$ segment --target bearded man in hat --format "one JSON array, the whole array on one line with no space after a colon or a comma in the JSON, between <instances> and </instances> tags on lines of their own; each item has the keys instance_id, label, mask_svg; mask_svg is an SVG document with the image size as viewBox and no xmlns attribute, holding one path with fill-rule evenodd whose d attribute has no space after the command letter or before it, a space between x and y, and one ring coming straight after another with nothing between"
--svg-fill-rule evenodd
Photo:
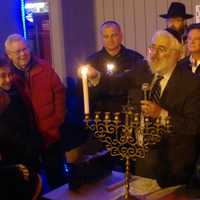
<instances>
[{"instance_id":1,"label":"bearded man in hat","mask_svg":"<svg viewBox=\"0 0 200 200\"><path fill-rule=\"evenodd\" d=\"M173 34L179 41L180 42L184 41L183 40L183 37L186 25L186 20L192 18L193 16L192 14L188 14L186 13L186 9L184 4L179 2L172 2L169 8L167 13L166 14L162 14L159 16L165 19L166 19L167 24L167 28L166 30Z\"/></svg>"},{"instance_id":2,"label":"bearded man in hat","mask_svg":"<svg viewBox=\"0 0 200 200\"><path fill-rule=\"evenodd\" d=\"M186 34L185 35L187 25L186 20L192 18L193 16L192 14L188 14L186 13L186 9L184 4L179 2L172 2L168 9L168 12L165 14L161 14L160 17L166 19L167 24L167 28L164 30L166 30L170 33L182 44L183 48L183 52L181 57L184 58L187 53L186 52L186 48L185 44Z\"/></svg>"}]
</instances>

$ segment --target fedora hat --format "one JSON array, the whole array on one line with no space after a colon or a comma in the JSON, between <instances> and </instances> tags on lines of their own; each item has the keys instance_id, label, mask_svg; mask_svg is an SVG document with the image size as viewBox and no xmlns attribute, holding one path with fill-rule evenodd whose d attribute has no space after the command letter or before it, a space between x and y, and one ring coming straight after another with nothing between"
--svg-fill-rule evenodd
<instances>
[{"instance_id":1,"label":"fedora hat","mask_svg":"<svg viewBox=\"0 0 200 200\"><path fill-rule=\"evenodd\" d=\"M182 17L184 19L188 19L193 17L193 15L191 14L187 14L186 12L185 5L179 2L172 2L168 10L167 14L162 14L159 16L166 19L176 17Z\"/></svg>"}]
</instances>

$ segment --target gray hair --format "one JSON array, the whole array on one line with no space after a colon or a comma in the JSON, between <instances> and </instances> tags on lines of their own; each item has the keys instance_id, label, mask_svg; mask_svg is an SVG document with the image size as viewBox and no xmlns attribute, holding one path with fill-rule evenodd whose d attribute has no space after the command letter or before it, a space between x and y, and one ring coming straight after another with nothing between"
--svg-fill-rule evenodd
<instances>
[{"instance_id":1,"label":"gray hair","mask_svg":"<svg viewBox=\"0 0 200 200\"><path fill-rule=\"evenodd\" d=\"M165 36L169 38L171 42L171 47L169 47L180 52L182 51L182 46L179 42L172 34L165 30L159 30L153 35L152 40L153 40L159 36Z\"/></svg>"},{"instance_id":2,"label":"gray hair","mask_svg":"<svg viewBox=\"0 0 200 200\"><path fill-rule=\"evenodd\" d=\"M19 34L15 33L16 34L12 34L8 36L5 42L5 49L7 50L8 49L10 44L17 41L20 41L26 44L27 46L27 43L23 36Z\"/></svg>"}]
</instances>

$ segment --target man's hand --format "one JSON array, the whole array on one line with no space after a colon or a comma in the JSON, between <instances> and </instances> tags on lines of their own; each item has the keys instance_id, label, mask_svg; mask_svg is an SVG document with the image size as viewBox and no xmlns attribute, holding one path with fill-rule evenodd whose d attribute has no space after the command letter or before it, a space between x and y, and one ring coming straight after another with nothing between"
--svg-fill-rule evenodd
<instances>
[{"instance_id":1,"label":"man's hand","mask_svg":"<svg viewBox=\"0 0 200 200\"><path fill-rule=\"evenodd\" d=\"M17 165L16 166L18 170L19 170L22 175L24 179L24 180L28 181L29 179L30 174L28 169L25 165L19 164Z\"/></svg>"},{"instance_id":2,"label":"man's hand","mask_svg":"<svg viewBox=\"0 0 200 200\"><path fill-rule=\"evenodd\" d=\"M85 66L80 66L78 69L78 75L81 79L82 75L82 70L84 70L84 68L87 68L87 77L90 79L96 78L99 72L93 67L90 65L83 65Z\"/></svg>"},{"instance_id":3,"label":"man's hand","mask_svg":"<svg viewBox=\"0 0 200 200\"><path fill-rule=\"evenodd\" d=\"M142 111L144 114L144 115L149 117L156 118L160 117L161 112L162 108L158 105L154 103L151 101L146 100L142 100L141 103L141 107Z\"/></svg>"}]
</instances>

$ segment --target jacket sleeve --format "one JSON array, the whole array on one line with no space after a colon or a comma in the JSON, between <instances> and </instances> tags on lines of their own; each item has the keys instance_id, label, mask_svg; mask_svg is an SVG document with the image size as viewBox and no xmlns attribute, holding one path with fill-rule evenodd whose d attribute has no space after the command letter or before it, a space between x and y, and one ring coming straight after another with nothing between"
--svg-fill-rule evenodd
<instances>
[{"instance_id":1,"label":"jacket sleeve","mask_svg":"<svg viewBox=\"0 0 200 200\"><path fill-rule=\"evenodd\" d=\"M175 133L186 134L195 135L199 132L200 124L200 84L198 84L187 96L182 107L182 112L177 112L177 110L171 110L169 111L169 115L171 119L172 126L174 130Z\"/></svg>"},{"instance_id":2,"label":"jacket sleeve","mask_svg":"<svg viewBox=\"0 0 200 200\"><path fill-rule=\"evenodd\" d=\"M64 122L65 112L65 90L64 86L61 81L60 79L54 70L52 68L51 75L51 85L53 94L54 102L54 114L51 119L50 124L54 124L57 128L58 127Z\"/></svg>"}]
</instances>

